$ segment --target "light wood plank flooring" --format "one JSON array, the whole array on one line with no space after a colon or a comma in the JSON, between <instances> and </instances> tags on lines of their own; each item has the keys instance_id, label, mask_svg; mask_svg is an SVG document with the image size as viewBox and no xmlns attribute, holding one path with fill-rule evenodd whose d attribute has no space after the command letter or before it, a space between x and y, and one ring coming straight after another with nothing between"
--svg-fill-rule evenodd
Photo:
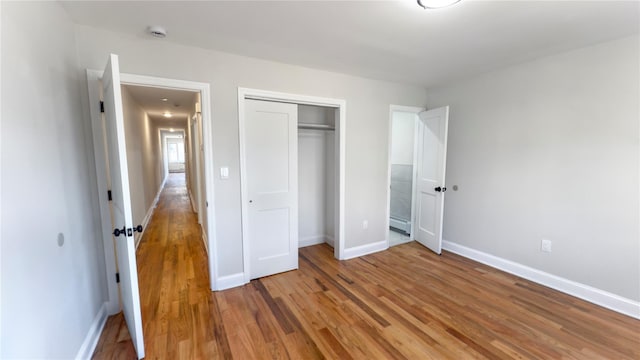
<instances>
[{"instance_id":1,"label":"light wood plank flooring","mask_svg":"<svg viewBox=\"0 0 640 360\"><path fill-rule=\"evenodd\" d=\"M256 280L242 287L214 293L209 291L206 258L195 216L191 211L182 175L171 174L153 218L137 253L147 359L323 359L621 359L640 359L640 321L616 313L447 252L439 256L414 243L399 245L387 251L347 261L335 261L331 247L320 245L300 249L300 269ZM136 357L122 317L120 313L109 319L94 355L94 359L130 359Z\"/></svg>"}]
</instances>

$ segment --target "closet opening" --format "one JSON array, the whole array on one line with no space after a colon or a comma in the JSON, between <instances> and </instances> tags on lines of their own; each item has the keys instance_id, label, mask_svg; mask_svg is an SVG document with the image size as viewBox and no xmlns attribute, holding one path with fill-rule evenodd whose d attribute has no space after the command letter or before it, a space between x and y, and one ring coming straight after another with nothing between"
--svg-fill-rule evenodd
<instances>
[{"instance_id":1,"label":"closet opening","mask_svg":"<svg viewBox=\"0 0 640 360\"><path fill-rule=\"evenodd\" d=\"M325 243L334 248L334 256L338 259L343 259L344 243L344 116L346 104L344 100L323 98L240 88L238 93L240 146L244 272L245 283L253 279L298 268L298 248Z\"/></svg>"},{"instance_id":2,"label":"closet opening","mask_svg":"<svg viewBox=\"0 0 640 360\"><path fill-rule=\"evenodd\" d=\"M298 105L298 231L298 247L302 247L326 243L333 247L335 242L336 207L335 195L336 191L335 166L335 126L336 110L332 108L308 105Z\"/></svg>"}]
</instances>

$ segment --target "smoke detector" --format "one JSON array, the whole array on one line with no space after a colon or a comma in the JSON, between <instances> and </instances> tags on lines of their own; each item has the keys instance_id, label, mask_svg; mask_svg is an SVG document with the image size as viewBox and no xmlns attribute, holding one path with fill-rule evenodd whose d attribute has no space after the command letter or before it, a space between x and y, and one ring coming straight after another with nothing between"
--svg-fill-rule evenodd
<instances>
[{"instance_id":1,"label":"smoke detector","mask_svg":"<svg viewBox=\"0 0 640 360\"><path fill-rule=\"evenodd\" d=\"M149 26L148 29L147 28L149 34L157 38L164 38L167 36L167 32L166 29L160 26Z\"/></svg>"}]
</instances>

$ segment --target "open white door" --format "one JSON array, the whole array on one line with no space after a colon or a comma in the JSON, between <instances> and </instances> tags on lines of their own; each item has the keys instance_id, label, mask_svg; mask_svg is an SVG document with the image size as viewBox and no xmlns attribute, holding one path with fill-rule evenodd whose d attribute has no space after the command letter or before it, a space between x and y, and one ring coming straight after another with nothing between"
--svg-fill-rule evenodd
<instances>
[{"instance_id":1,"label":"open white door","mask_svg":"<svg viewBox=\"0 0 640 360\"><path fill-rule=\"evenodd\" d=\"M144 358L144 345L136 259L133 232L140 231L142 227L134 228L131 206L125 140L124 120L122 104L120 79L118 59L117 55L111 54L105 69L102 80L108 163L112 197L112 223L118 227L114 231L120 282L120 290L123 310L128 329L139 359Z\"/></svg>"},{"instance_id":2,"label":"open white door","mask_svg":"<svg viewBox=\"0 0 640 360\"><path fill-rule=\"evenodd\" d=\"M416 200L415 198L416 209L415 240L440 255L442 246L442 232L445 184L445 176L448 120L449 106L419 113L420 122L418 127Z\"/></svg>"},{"instance_id":3,"label":"open white door","mask_svg":"<svg viewBox=\"0 0 640 360\"><path fill-rule=\"evenodd\" d=\"M298 195L297 148L298 144L297 131L297 105L293 104L252 100L246 100L245 112L246 174L247 198L243 204L248 210L248 224L249 254L249 266L250 280L298 268Z\"/></svg>"}]
</instances>

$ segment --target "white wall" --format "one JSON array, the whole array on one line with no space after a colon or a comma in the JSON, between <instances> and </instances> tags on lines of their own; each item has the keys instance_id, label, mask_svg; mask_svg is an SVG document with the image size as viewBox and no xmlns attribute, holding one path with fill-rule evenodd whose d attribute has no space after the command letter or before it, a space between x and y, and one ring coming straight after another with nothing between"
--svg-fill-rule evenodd
<instances>
[{"instance_id":1,"label":"white wall","mask_svg":"<svg viewBox=\"0 0 640 360\"><path fill-rule=\"evenodd\" d=\"M162 183L162 179L158 175L158 160L162 155L153 146L156 138L150 118L132 96L126 86L122 86L122 96L125 131L125 139L127 154L127 160L134 226L141 224L145 225L145 220L154 205L154 201ZM140 233L134 233L136 245L140 240Z\"/></svg>"},{"instance_id":2,"label":"white wall","mask_svg":"<svg viewBox=\"0 0 640 360\"><path fill-rule=\"evenodd\" d=\"M230 180L215 179L215 205L209 200L209 206L216 205L216 225L218 248L219 276L232 275L242 272L238 127L237 90L238 86L292 93L345 99L347 103L346 118L346 248L385 240L386 193L387 175L388 110L391 103L420 107L425 100L426 91L419 87L372 80L202 49L174 44L168 41L128 36L84 26L76 26L80 67L99 69L103 67L109 53L120 54L120 65L123 72L211 83L211 101L213 112L214 159L206 159L207 165L214 165L214 173L218 173L220 166L230 166ZM368 230L362 227L363 220L369 220ZM183 54L189 53L188 63Z\"/></svg>"},{"instance_id":3,"label":"white wall","mask_svg":"<svg viewBox=\"0 0 640 360\"><path fill-rule=\"evenodd\" d=\"M640 300L639 165L639 62L639 40L636 36L552 56L487 74L465 82L430 90L428 96L429 108L451 105L447 173L447 186L459 185L459 192L448 191L445 204L444 236L447 240L634 300ZM540 253L540 241L544 238L553 241L552 253Z\"/></svg>"},{"instance_id":4,"label":"white wall","mask_svg":"<svg viewBox=\"0 0 640 360\"><path fill-rule=\"evenodd\" d=\"M3 1L1 5L2 60L1 165L2 174L1 281L1 358L48 358L68 359L75 357L106 297L106 279L99 216L92 144L89 124L82 116L80 69L77 62L73 25L58 3L15 3ZM58 233L64 233L65 242L61 248L57 243ZM82 90L86 93L86 81Z\"/></svg>"},{"instance_id":5,"label":"white wall","mask_svg":"<svg viewBox=\"0 0 640 360\"><path fill-rule=\"evenodd\" d=\"M400 165L413 165L414 149L414 140L416 115L412 113L394 111L392 114L392 129L391 152L391 164Z\"/></svg>"}]
</instances>

